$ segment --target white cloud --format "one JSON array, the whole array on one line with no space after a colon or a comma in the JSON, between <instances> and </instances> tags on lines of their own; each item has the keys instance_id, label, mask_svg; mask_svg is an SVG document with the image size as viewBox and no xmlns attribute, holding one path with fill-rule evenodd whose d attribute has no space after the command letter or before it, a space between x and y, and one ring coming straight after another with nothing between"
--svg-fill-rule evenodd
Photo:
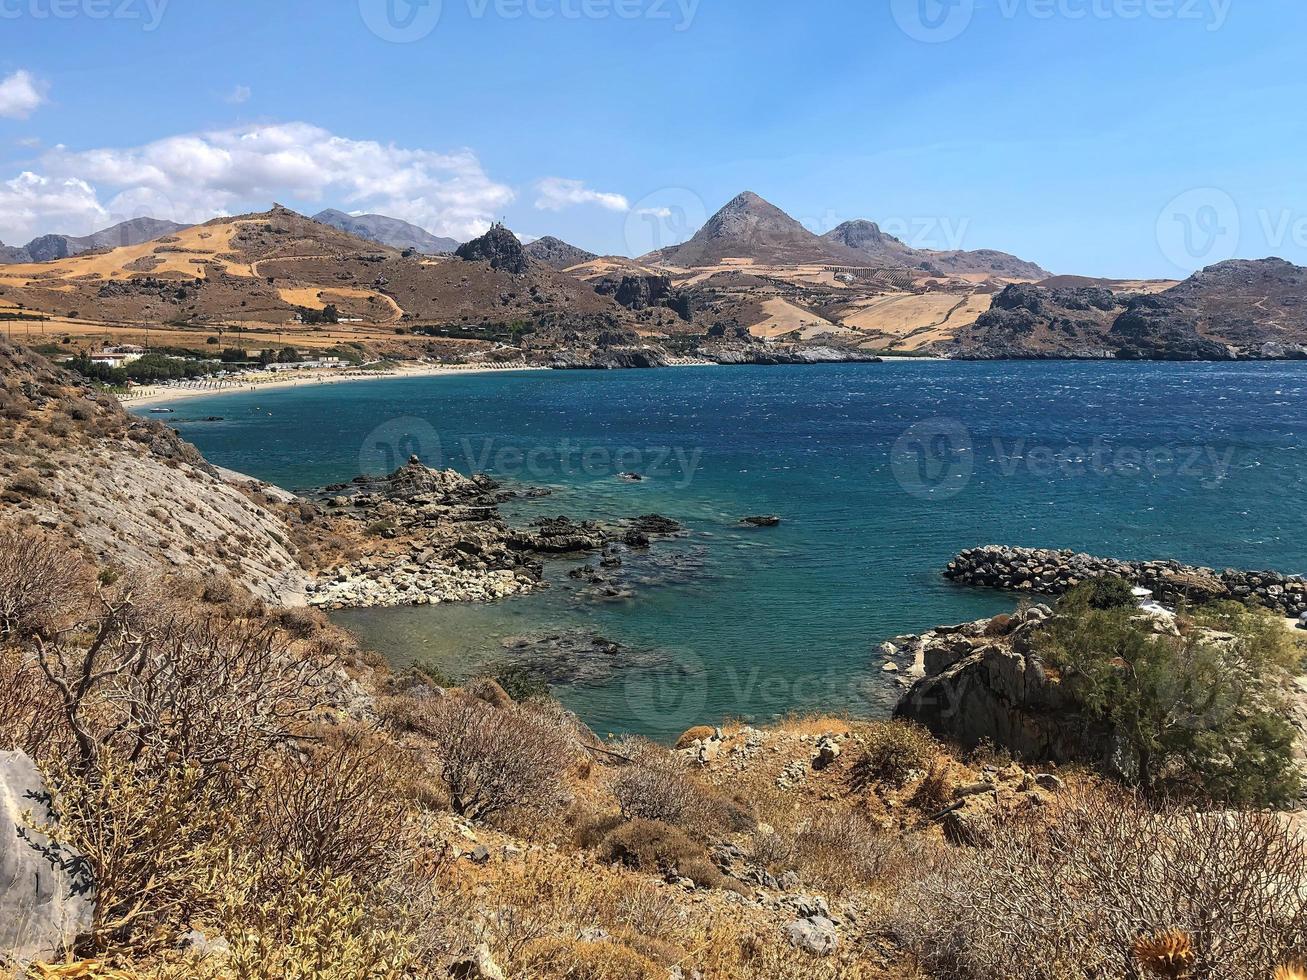
<instances>
[{"instance_id":1,"label":"white cloud","mask_svg":"<svg viewBox=\"0 0 1307 980\"><path fill-rule=\"evenodd\" d=\"M470 149L446 153L344 138L306 122L252 126L174 136L135 148L74 151L60 145L40 156L41 176L26 175L46 188L76 185L91 203L83 213L98 211L119 220L144 214L184 222L198 222L223 215L267 208L274 200L292 199L340 206L345 210L376 211L412 222L434 233L464 240L485 232L496 214L514 198L511 188L490 179ZM0 240L18 240L21 236L56 231L80 234L93 229L71 224L69 211L40 204L53 193L47 189L31 203L20 206L0 193Z\"/></svg>"},{"instance_id":2,"label":"white cloud","mask_svg":"<svg viewBox=\"0 0 1307 980\"><path fill-rule=\"evenodd\" d=\"M234 89L225 96L223 100L230 104L237 105L243 104L249 101L252 96L252 90L249 86L243 85L236 85Z\"/></svg>"},{"instance_id":3,"label":"white cloud","mask_svg":"<svg viewBox=\"0 0 1307 980\"><path fill-rule=\"evenodd\" d=\"M673 213L672 209L665 207L655 207L651 208L641 208L636 213L640 215L646 215L656 217L662 219L667 219L672 217Z\"/></svg>"},{"instance_id":4,"label":"white cloud","mask_svg":"<svg viewBox=\"0 0 1307 980\"><path fill-rule=\"evenodd\" d=\"M26 119L46 100L38 88L36 80L32 74L25 70L19 70L0 81L0 117L16 119Z\"/></svg>"},{"instance_id":5,"label":"white cloud","mask_svg":"<svg viewBox=\"0 0 1307 980\"><path fill-rule=\"evenodd\" d=\"M615 193L594 191L586 187L582 181L555 177L540 179L536 184L538 195L535 206L539 210L559 211L571 206L584 205L596 205L614 211L628 211L630 207L626 197Z\"/></svg>"},{"instance_id":6,"label":"white cloud","mask_svg":"<svg viewBox=\"0 0 1307 980\"><path fill-rule=\"evenodd\" d=\"M24 244L38 234L58 230L73 234L84 234L110 223L109 212L99 203L94 189L84 181L75 178L53 179L25 171L14 179L0 182L0 240L19 245Z\"/></svg>"}]
</instances>

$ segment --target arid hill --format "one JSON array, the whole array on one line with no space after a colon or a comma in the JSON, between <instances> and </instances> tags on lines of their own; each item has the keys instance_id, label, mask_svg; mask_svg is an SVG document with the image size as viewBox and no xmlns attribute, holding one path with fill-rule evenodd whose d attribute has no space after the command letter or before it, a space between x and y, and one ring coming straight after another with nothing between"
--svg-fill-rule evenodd
<instances>
[{"instance_id":1,"label":"arid hill","mask_svg":"<svg viewBox=\"0 0 1307 980\"><path fill-rule=\"evenodd\" d=\"M107 567L229 578L262 600L287 607L304 604L306 576L290 549L286 524L242 489L247 481L231 478L207 463L192 446L162 424L128 415L112 395L96 391L75 376L22 349L0 344L0 413L5 421L0 439L0 518L49 528L73 536L89 558Z\"/></svg>"},{"instance_id":2,"label":"arid hill","mask_svg":"<svg viewBox=\"0 0 1307 980\"><path fill-rule=\"evenodd\" d=\"M597 259L597 255L572 245L553 236L545 236L525 245L526 253L536 260L557 269L561 270Z\"/></svg>"},{"instance_id":3,"label":"arid hill","mask_svg":"<svg viewBox=\"0 0 1307 980\"><path fill-rule=\"evenodd\" d=\"M835 263L856 264L860 260L857 253L837 243L824 241L786 213L752 192L746 191L727 203L688 242L661 250L641 259L686 268L717 265L728 259L749 259L759 263L794 265L817 263Z\"/></svg>"},{"instance_id":4,"label":"arid hill","mask_svg":"<svg viewBox=\"0 0 1307 980\"><path fill-rule=\"evenodd\" d=\"M978 275L1017 279L1043 279L1049 274L1036 264L997 250L931 250L914 248L882 230L876 223L863 219L843 223L822 237L826 240L854 250L862 256L864 261L874 264L896 265L938 276L961 275Z\"/></svg>"},{"instance_id":5,"label":"arid hill","mask_svg":"<svg viewBox=\"0 0 1307 980\"><path fill-rule=\"evenodd\" d=\"M319 312L332 305L341 319L391 327L402 324L504 323L546 315L619 313L614 304L575 281L541 265L514 274L492 268L489 263L461 262L451 257L403 256L399 250L376 244L278 206L268 212L215 220L149 243L47 263L5 266L0 272L0 307L20 307L63 317L212 328L294 328L306 310Z\"/></svg>"},{"instance_id":6,"label":"arid hill","mask_svg":"<svg viewBox=\"0 0 1307 980\"><path fill-rule=\"evenodd\" d=\"M418 226L402 220L378 214L351 215L334 209L327 209L313 216L313 220L326 224L366 240L401 250L411 250L424 254L435 254L451 252L461 243L451 238L435 236Z\"/></svg>"},{"instance_id":7,"label":"arid hill","mask_svg":"<svg viewBox=\"0 0 1307 980\"><path fill-rule=\"evenodd\" d=\"M1278 258L1255 261L1228 261L1205 269L1178 285L1162 292L1118 292L1099 286L1050 287L1031 285L1010 286L993 299L993 307L952 340L940 343L941 350L966 358L1058 358L1067 357L1178 360L1278 359L1307 357L1307 271Z\"/></svg>"},{"instance_id":8,"label":"arid hill","mask_svg":"<svg viewBox=\"0 0 1307 980\"><path fill-rule=\"evenodd\" d=\"M0 244L0 264L47 262L70 257L92 250L109 249L140 244L182 230L188 226L170 221L143 217L122 222L86 236L72 236L57 234L44 235L34 239L22 248Z\"/></svg>"}]
</instances>

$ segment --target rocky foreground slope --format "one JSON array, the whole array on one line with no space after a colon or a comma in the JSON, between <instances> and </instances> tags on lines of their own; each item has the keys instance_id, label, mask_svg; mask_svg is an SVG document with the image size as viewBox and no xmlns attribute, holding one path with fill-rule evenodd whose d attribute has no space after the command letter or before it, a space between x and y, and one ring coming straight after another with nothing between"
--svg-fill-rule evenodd
<instances>
[{"instance_id":1,"label":"rocky foreground slope","mask_svg":"<svg viewBox=\"0 0 1307 980\"><path fill-rule=\"evenodd\" d=\"M0 343L0 518L35 524L66 535L97 560L113 566L163 568L176 573L229 576L258 597L276 605L303 605L307 575L292 552L287 524L266 506L256 502L235 481L207 463L194 448L160 423L127 415L112 395L97 391L39 356Z\"/></svg>"}]
</instances>

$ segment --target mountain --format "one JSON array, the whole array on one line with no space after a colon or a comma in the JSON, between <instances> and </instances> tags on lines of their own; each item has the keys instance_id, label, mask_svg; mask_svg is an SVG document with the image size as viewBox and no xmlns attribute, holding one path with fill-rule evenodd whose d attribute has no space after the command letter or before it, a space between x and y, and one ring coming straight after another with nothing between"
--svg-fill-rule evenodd
<instances>
[{"instance_id":1,"label":"mountain","mask_svg":"<svg viewBox=\"0 0 1307 980\"><path fill-rule=\"evenodd\" d=\"M363 239L403 251L409 249L424 254L452 253L460 243L450 238L434 236L420 227L399 219L377 214L351 215L332 209L327 209L313 216L313 220L326 224Z\"/></svg>"},{"instance_id":2,"label":"mountain","mask_svg":"<svg viewBox=\"0 0 1307 980\"><path fill-rule=\"evenodd\" d=\"M941 349L963 358L1035 358L1100 357L1139 360L1209 360L1307 358L1307 270L1275 257L1256 261L1234 260L1208 267L1178 285L1159 293L1118 293L1094 285L1063 288L1021 284L1010 286L994 298L991 308Z\"/></svg>"},{"instance_id":3,"label":"mountain","mask_svg":"<svg viewBox=\"0 0 1307 980\"><path fill-rule=\"evenodd\" d=\"M494 230L467 250L468 262L449 256L415 256L366 240L278 205L268 212L221 218L179 232L164 243L150 242L89 256L76 256L45 263L0 265L0 306L12 306L80 322L149 323L205 331L238 327L254 331L293 331L313 326L313 313L332 305L351 330L391 345L413 328L466 324L468 333L491 335L502 325L607 318L617 324L627 311L578 279L527 259L518 240L506 229Z\"/></svg>"},{"instance_id":4,"label":"mountain","mask_svg":"<svg viewBox=\"0 0 1307 980\"><path fill-rule=\"evenodd\" d=\"M88 235L79 237L57 234L40 236L22 247L0 246L0 264L47 262L72 257L88 251L138 245L182 230L190 226L146 216L128 220Z\"/></svg>"},{"instance_id":5,"label":"mountain","mask_svg":"<svg viewBox=\"0 0 1307 980\"><path fill-rule=\"evenodd\" d=\"M727 203L687 242L651 254L648 259L675 266L690 268L716 265L727 259L750 259L757 263L771 265L824 264L856 264L862 260L858 253L836 242L823 240L787 214L754 193L746 191Z\"/></svg>"},{"instance_id":6,"label":"mountain","mask_svg":"<svg viewBox=\"0 0 1307 980\"><path fill-rule=\"evenodd\" d=\"M538 261L557 269L561 270L600 258L596 254L586 251L552 236L546 236L534 241L525 247L526 254Z\"/></svg>"},{"instance_id":7,"label":"mountain","mask_svg":"<svg viewBox=\"0 0 1307 980\"><path fill-rule=\"evenodd\" d=\"M964 251L960 250L940 251L914 248L882 230L876 223L865 220L856 220L843 223L822 237L826 241L855 251L866 260L920 270L931 275L964 275L973 274L1036 280L1047 278L1049 274L1036 264L1006 253L993 250Z\"/></svg>"}]
</instances>

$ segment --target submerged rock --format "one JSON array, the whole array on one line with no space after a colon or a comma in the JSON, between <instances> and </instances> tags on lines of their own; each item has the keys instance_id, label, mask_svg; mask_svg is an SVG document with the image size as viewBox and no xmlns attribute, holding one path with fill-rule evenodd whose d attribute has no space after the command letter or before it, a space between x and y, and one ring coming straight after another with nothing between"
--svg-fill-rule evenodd
<instances>
[{"instance_id":1,"label":"submerged rock","mask_svg":"<svg viewBox=\"0 0 1307 980\"><path fill-rule=\"evenodd\" d=\"M546 684L601 685L629 670L665 668L671 661L665 655L651 651L637 651L593 633L578 629L514 637L502 641L503 655L493 665L495 669L515 668Z\"/></svg>"}]
</instances>

